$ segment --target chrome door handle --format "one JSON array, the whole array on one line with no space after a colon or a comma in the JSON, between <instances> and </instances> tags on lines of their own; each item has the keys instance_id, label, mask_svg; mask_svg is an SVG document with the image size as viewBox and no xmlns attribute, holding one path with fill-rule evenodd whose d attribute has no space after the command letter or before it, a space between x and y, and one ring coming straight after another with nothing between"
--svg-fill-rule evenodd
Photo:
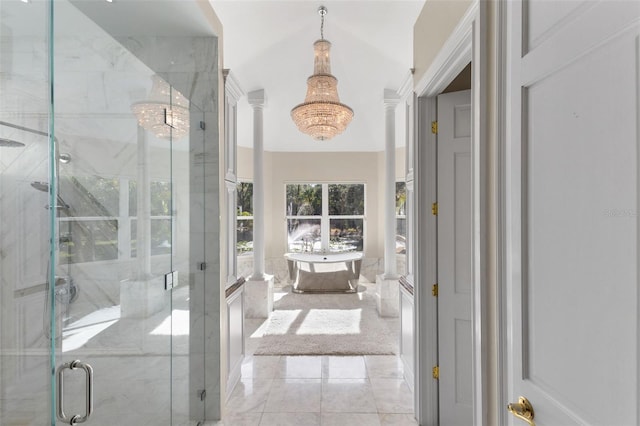
<instances>
[{"instance_id":1,"label":"chrome door handle","mask_svg":"<svg viewBox=\"0 0 640 426\"><path fill-rule=\"evenodd\" d=\"M93 410L93 370L90 365L79 360L75 360L70 362L63 364L58 367L56 372L57 382L57 415L58 419L70 425L74 425L86 422L91 415ZM67 369L73 370L80 369L85 370L86 378L86 406L84 415L74 415L70 417L65 414L64 409L64 370Z\"/></svg>"},{"instance_id":2,"label":"chrome door handle","mask_svg":"<svg viewBox=\"0 0 640 426\"><path fill-rule=\"evenodd\" d=\"M525 421L531 426L535 426L534 418L535 414L532 406L528 399L522 396L520 396L517 403L509 403L507 407L508 411L518 418Z\"/></svg>"}]
</instances>

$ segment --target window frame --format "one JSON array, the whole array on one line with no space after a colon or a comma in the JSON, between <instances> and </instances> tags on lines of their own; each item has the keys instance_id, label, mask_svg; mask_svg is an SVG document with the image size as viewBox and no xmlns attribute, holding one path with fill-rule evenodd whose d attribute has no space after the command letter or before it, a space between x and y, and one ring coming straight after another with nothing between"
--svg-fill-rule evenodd
<instances>
[{"instance_id":1,"label":"window frame","mask_svg":"<svg viewBox=\"0 0 640 426\"><path fill-rule=\"evenodd\" d=\"M289 220L301 219L304 220L320 220L321 238L321 245L320 252L325 253L331 253L330 246L330 224L332 219L362 219L362 251L356 251L364 253L367 236L367 222L366 218L367 208L367 182L357 181L292 181L284 183L284 197L285 223L284 230L287 252L291 252L288 240L288 226ZM321 215L306 215L300 216L287 214L287 185L321 185L322 189ZM363 189L363 208L364 210L362 215L329 215L329 185L362 185Z\"/></svg>"}]
</instances>

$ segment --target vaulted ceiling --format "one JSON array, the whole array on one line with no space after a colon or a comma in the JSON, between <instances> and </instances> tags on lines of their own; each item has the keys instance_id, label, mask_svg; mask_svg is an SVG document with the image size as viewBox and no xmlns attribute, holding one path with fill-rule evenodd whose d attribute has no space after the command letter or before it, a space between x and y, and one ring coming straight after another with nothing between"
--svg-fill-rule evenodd
<instances>
[{"instance_id":1,"label":"vaulted ceiling","mask_svg":"<svg viewBox=\"0 0 640 426\"><path fill-rule=\"evenodd\" d=\"M413 27L425 0L343 1L253 1L209 0L224 27L224 67L229 68L245 92L261 89L265 90L267 102L264 112L264 149L270 151L384 151L384 115L383 94L385 88L398 89L409 75L412 66L413 44ZM338 91L341 101L351 107L355 114L353 121L344 133L328 141L316 141L298 131L290 116L291 108L305 100L307 78L313 73L313 42L320 38L320 17L317 10L320 5L326 6L329 12L325 18L324 37L332 43L331 57L332 73L338 80ZM239 104L238 141L240 146L252 147L252 110L244 97Z\"/></svg>"}]
</instances>

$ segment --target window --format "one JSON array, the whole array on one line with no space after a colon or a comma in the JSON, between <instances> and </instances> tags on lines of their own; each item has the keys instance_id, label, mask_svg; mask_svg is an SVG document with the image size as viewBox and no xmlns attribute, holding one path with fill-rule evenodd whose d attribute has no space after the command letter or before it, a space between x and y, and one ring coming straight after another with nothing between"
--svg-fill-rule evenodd
<instances>
[{"instance_id":1,"label":"window","mask_svg":"<svg viewBox=\"0 0 640 426\"><path fill-rule=\"evenodd\" d=\"M236 234L236 246L238 255L249 254L253 252L253 208L252 204L253 188L253 184L249 182L239 182L237 186L237 211Z\"/></svg>"},{"instance_id":2,"label":"window","mask_svg":"<svg viewBox=\"0 0 640 426\"><path fill-rule=\"evenodd\" d=\"M95 176L60 176L59 194L67 207L59 209L60 219L60 244L59 257L61 263L66 264L136 258L137 222L137 186L135 181L122 178L107 178ZM172 245L171 184L166 182L150 182L150 255L170 254Z\"/></svg>"},{"instance_id":3,"label":"window","mask_svg":"<svg viewBox=\"0 0 640 426\"><path fill-rule=\"evenodd\" d=\"M407 227L406 206L406 182L396 182L395 199L396 230L396 254L406 254L406 237L407 239L406 231Z\"/></svg>"},{"instance_id":4,"label":"window","mask_svg":"<svg viewBox=\"0 0 640 426\"><path fill-rule=\"evenodd\" d=\"M286 207L288 250L292 252L317 252L328 251L332 252L363 251L364 209L364 184L287 184L286 189Z\"/></svg>"}]
</instances>

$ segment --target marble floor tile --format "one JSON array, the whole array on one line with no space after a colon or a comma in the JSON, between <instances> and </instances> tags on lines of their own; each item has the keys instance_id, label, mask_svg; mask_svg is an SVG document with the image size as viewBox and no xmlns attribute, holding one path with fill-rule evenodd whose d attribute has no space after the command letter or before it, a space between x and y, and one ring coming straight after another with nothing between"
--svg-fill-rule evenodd
<instances>
[{"instance_id":1,"label":"marble floor tile","mask_svg":"<svg viewBox=\"0 0 640 426\"><path fill-rule=\"evenodd\" d=\"M383 413L379 414L381 426L419 426L413 414L396 414Z\"/></svg>"},{"instance_id":2,"label":"marble floor tile","mask_svg":"<svg viewBox=\"0 0 640 426\"><path fill-rule=\"evenodd\" d=\"M368 355L364 357L369 378L396 378L400 379L403 378L403 367L400 357L393 355Z\"/></svg>"},{"instance_id":3,"label":"marble floor tile","mask_svg":"<svg viewBox=\"0 0 640 426\"><path fill-rule=\"evenodd\" d=\"M274 379L264 409L265 412L320 412L321 404L321 389L322 387L320 379Z\"/></svg>"},{"instance_id":4,"label":"marble floor tile","mask_svg":"<svg viewBox=\"0 0 640 426\"><path fill-rule=\"evenodd\" d=\"M275 374L275 378L309 378L318 379L322 377L321 372L322 356L282 356L280 359L278 369Z\"/></svg>"},{"instance_id":5,"label":"marble floor tile","mask_svg":"<svg viewBox=\"0 0 640 426\"><path fill-rule=\"evenodd\" d=\"M321 415L321 426L381 426L379 415L371 413L329 413L323 412Z\"/></svg>"},{"instance_id":6,"label":"marble floor tile","mask_svg":"<svg viewBox=\"0 0 640 426\"><path fill-rule=\"evenodd\" d=\"M262 419L259 425L262 426L320 426L321 422L319 413L270 413L266 412L262 415Z\"/></svg>"},{"instance_id":7,"label":"marble floor tile","mask_svg":"<svg viewBox=\"0 0 640 426\"><path fill-rule=\"evenodd\" d=\"M239 414L235 413L231 413L225 416L222 420L215 422L213 421L205 422L203 426L259 426L262 417L262 413L245 413Z\"/></svg>"},{"instance_id":8,"label":"marble floor tile","mask_svg":"<svg viewBox=\"0 0 640 426\"><path fill-rule=\"evenodd\" d=\"M247 378L273 379L280 365L280 356L256 356L250 356L246 357L241 366L241 378Z\"/></svg>"},{"instance_id":9,"label":"marble floor tile","mask_svg":"<svg viewBox=\"0 0 640 426\"><path fill-rule=\"evenodd\" d=\"M378 410L379 413L405 413L409 414L413 413L413 394L406 383L403 379L370 379L371 385Z\"/></svg>"},{"instance_id":10,"label":"marble floor tile","mask_svg":"<svg viewBox=\"0 0 640 426\"><path fill-rule=\"evenodd\" d=\"M377 408L371 385L367 379L323 379L322 386L322 412L339 412L362 413L377 413Z\"/></svg>"},{"instance_id":11,"label":"marble floor tile","mask_svg":"<svg viewBox=\"0 0 640 426\"><path fill-rule=\"evenodd\" d=\"M324 356L322 360L322 378L333 379L351 378L358 379L363 379L368 377L367 374L366 365L363 356Z\"/></svg>"},{"instance_id":12,"label":"marble floor tile","mask_svg":"<svg viewBox=\"0 0 640 426\"><path fill-rule=\"evenodd\" d=\"M230 413L262 412L264 408L272 384L272 380L252 379L242 379L236 386L227 403L227 408Z\"/></svg>"}]
</instances>

